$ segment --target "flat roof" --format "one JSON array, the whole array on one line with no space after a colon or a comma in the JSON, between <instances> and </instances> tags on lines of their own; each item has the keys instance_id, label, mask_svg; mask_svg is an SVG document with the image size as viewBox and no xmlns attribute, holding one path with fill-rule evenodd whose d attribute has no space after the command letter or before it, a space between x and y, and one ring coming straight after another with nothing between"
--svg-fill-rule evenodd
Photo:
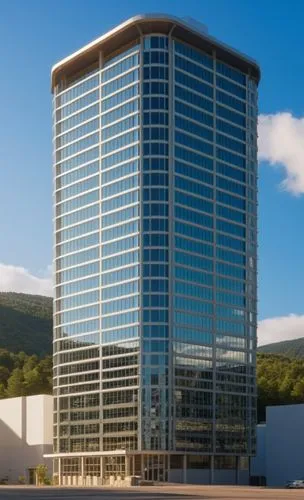
<instances>
[{"instance_id":1,"label":"flat roof","mask_svg":"<svg viewBox=\"0 0 304 500\"><path fill-rule=\"evenodd\" d=\"M164 14L142 14L129 19L103 35L57 63L52 67L51 74L51 85L53 90L55 86L62 77L70 75L81 70L98 60L100 51L106 55L135 40L141 35L156 34L171 34L175 37L192 45L210 54L215 50L218 58L248 74L249 72L258 82L260 78L260 69L258 63L253 59L247 56L212 37L204 30L200 29L199 23L192 23L180 18Z\"/></svg>"}]
</instances>

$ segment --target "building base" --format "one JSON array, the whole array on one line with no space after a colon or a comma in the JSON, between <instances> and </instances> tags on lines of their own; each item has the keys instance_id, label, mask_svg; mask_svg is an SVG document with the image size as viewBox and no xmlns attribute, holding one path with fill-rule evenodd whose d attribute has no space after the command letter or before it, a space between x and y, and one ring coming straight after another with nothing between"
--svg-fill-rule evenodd
<instances>
[{"instance_id":1,"label":"building base","mask_svg":"<svg viewBox=\"0 0 304 500\"><path fill-rule=\"evenodd\" d=\"M144 452L129 452L117 450L113 452L101 452L66 454L53 454L54 483L63 486L116 486L125 487L135 485L141 482L151 482L156 483L167 482L197 484L219 484L244 485L249 484L249 478L248 461L246 457L230 456L217 457L190 454L162 453L156 451Z\"/></svg>"}]
</instances>

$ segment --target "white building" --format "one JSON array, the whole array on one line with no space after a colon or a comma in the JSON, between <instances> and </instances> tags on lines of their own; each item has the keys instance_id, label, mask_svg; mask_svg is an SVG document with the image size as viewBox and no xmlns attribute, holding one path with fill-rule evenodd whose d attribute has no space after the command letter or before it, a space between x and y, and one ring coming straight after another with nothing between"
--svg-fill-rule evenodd
<instances>
[{"instance_id":1,"label":"white building","mask_svg":"<svg viewBox=\"0 0 304 500\"><path fill-rule=\"evenodd\" d=\"M304 415L304 404L292 405L267 407L266 414L266 424L257 426L257 456L251 460L251 476L262 478L265 477L267 486L276 487L284 486L288 480L300 479L304 479L304 433L303 429Z\"/></svg>"},{"instance_id":2,"label":"white building","mask_svg":"<svg viewBox=\"0 0 304 500\"><path fill-rule=\"evenodd\" d=\"M0 480L7 479L8 483L17 483L19 476L25 476L27 482L35 482L34 470L37 465L43 463L48 466L48 475L52 476L52 460L43 458L44 453L51 453L52 449L52 426L53 398L49 395L38 395L34 396L12 398L0 400Z\"/></svg>"}]
</instances>

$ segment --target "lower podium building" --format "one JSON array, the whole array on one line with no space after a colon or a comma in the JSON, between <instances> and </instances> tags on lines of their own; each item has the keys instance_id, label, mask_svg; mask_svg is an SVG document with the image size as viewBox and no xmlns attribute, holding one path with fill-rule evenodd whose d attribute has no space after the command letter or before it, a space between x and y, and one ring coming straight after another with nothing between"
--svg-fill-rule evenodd
<instances>
[{"instance_id":1,"label":"lower podium building","mask_svg":"<svg viewBox=\"0 0 304 500\"><path fill-rule=\"evenodd\" d=\"M19 482L24 482L30 484L36 484L36 468L39 464L43 464L47 466L47 477L51 478L52 474L52 460L43 456L52 452L52 419L53 397L49 395L36 395L34 396L9 398L0 400L0 480L2 484L16 484Z\"/></svg>"},{"instance_id":2,"label":"lower podium building","mask_svg":"<svg viewBox=\"0 0 304 500\"><path fill-rule=\"evenodd\" d=\"M256 456L251 459L251 466L250 468L252 484L273 487L284 487L289 482L297 480L304 480L304 436L303 432L304 404L292 404L294 405L270 406L266 407L266 423L257 425L257 447Z\"/></svg>"},{"instance_id":3,"label":"lower podium building","mask_svg":"<svg viewBox=\"0 0 304 500\"><path fill-rule=\"evenodd\" d=\"M261 72L255 62L211 37L199 24L164 15L142 15L130 19L55 65L52 72L54 150L54 469L61 484L90 482L98 484L120 483L127 477L136 475L146 480L218 483L246 483L248 479L248 458L255 453L256 403L256 294L257 210L257 88Z\"/></svg>"}]
</instances>

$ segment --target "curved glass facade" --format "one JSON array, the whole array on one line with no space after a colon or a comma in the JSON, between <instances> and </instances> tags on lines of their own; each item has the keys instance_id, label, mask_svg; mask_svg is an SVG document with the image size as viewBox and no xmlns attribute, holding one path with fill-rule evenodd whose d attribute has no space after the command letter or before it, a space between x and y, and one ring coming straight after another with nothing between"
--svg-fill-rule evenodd
<instances>
[{"instance_id":1,"label":"curved glass facade","mask_svg":"<svg viewBox=\"0 0 304 500\"><path fill-rule=\"evenodd\" d=\"M55 276L54 341L54 455L63 456L59 475L83 475L85 469L105 481L112 475L142 474L148 479L165 480L176 476L169 473L181 469L238 469L255 450L256 398L255 373L256 328L257 176L257 83L254 78L218 58L216 50L203 51L172 36L153 34L140 37L118 51L107 54L100 52L97 62L86 71L57 85L54 97L54 206L55 228L54 250ZM83 455L82 461L74 456L78 453Z\"/></svg>"}]
</instances>

